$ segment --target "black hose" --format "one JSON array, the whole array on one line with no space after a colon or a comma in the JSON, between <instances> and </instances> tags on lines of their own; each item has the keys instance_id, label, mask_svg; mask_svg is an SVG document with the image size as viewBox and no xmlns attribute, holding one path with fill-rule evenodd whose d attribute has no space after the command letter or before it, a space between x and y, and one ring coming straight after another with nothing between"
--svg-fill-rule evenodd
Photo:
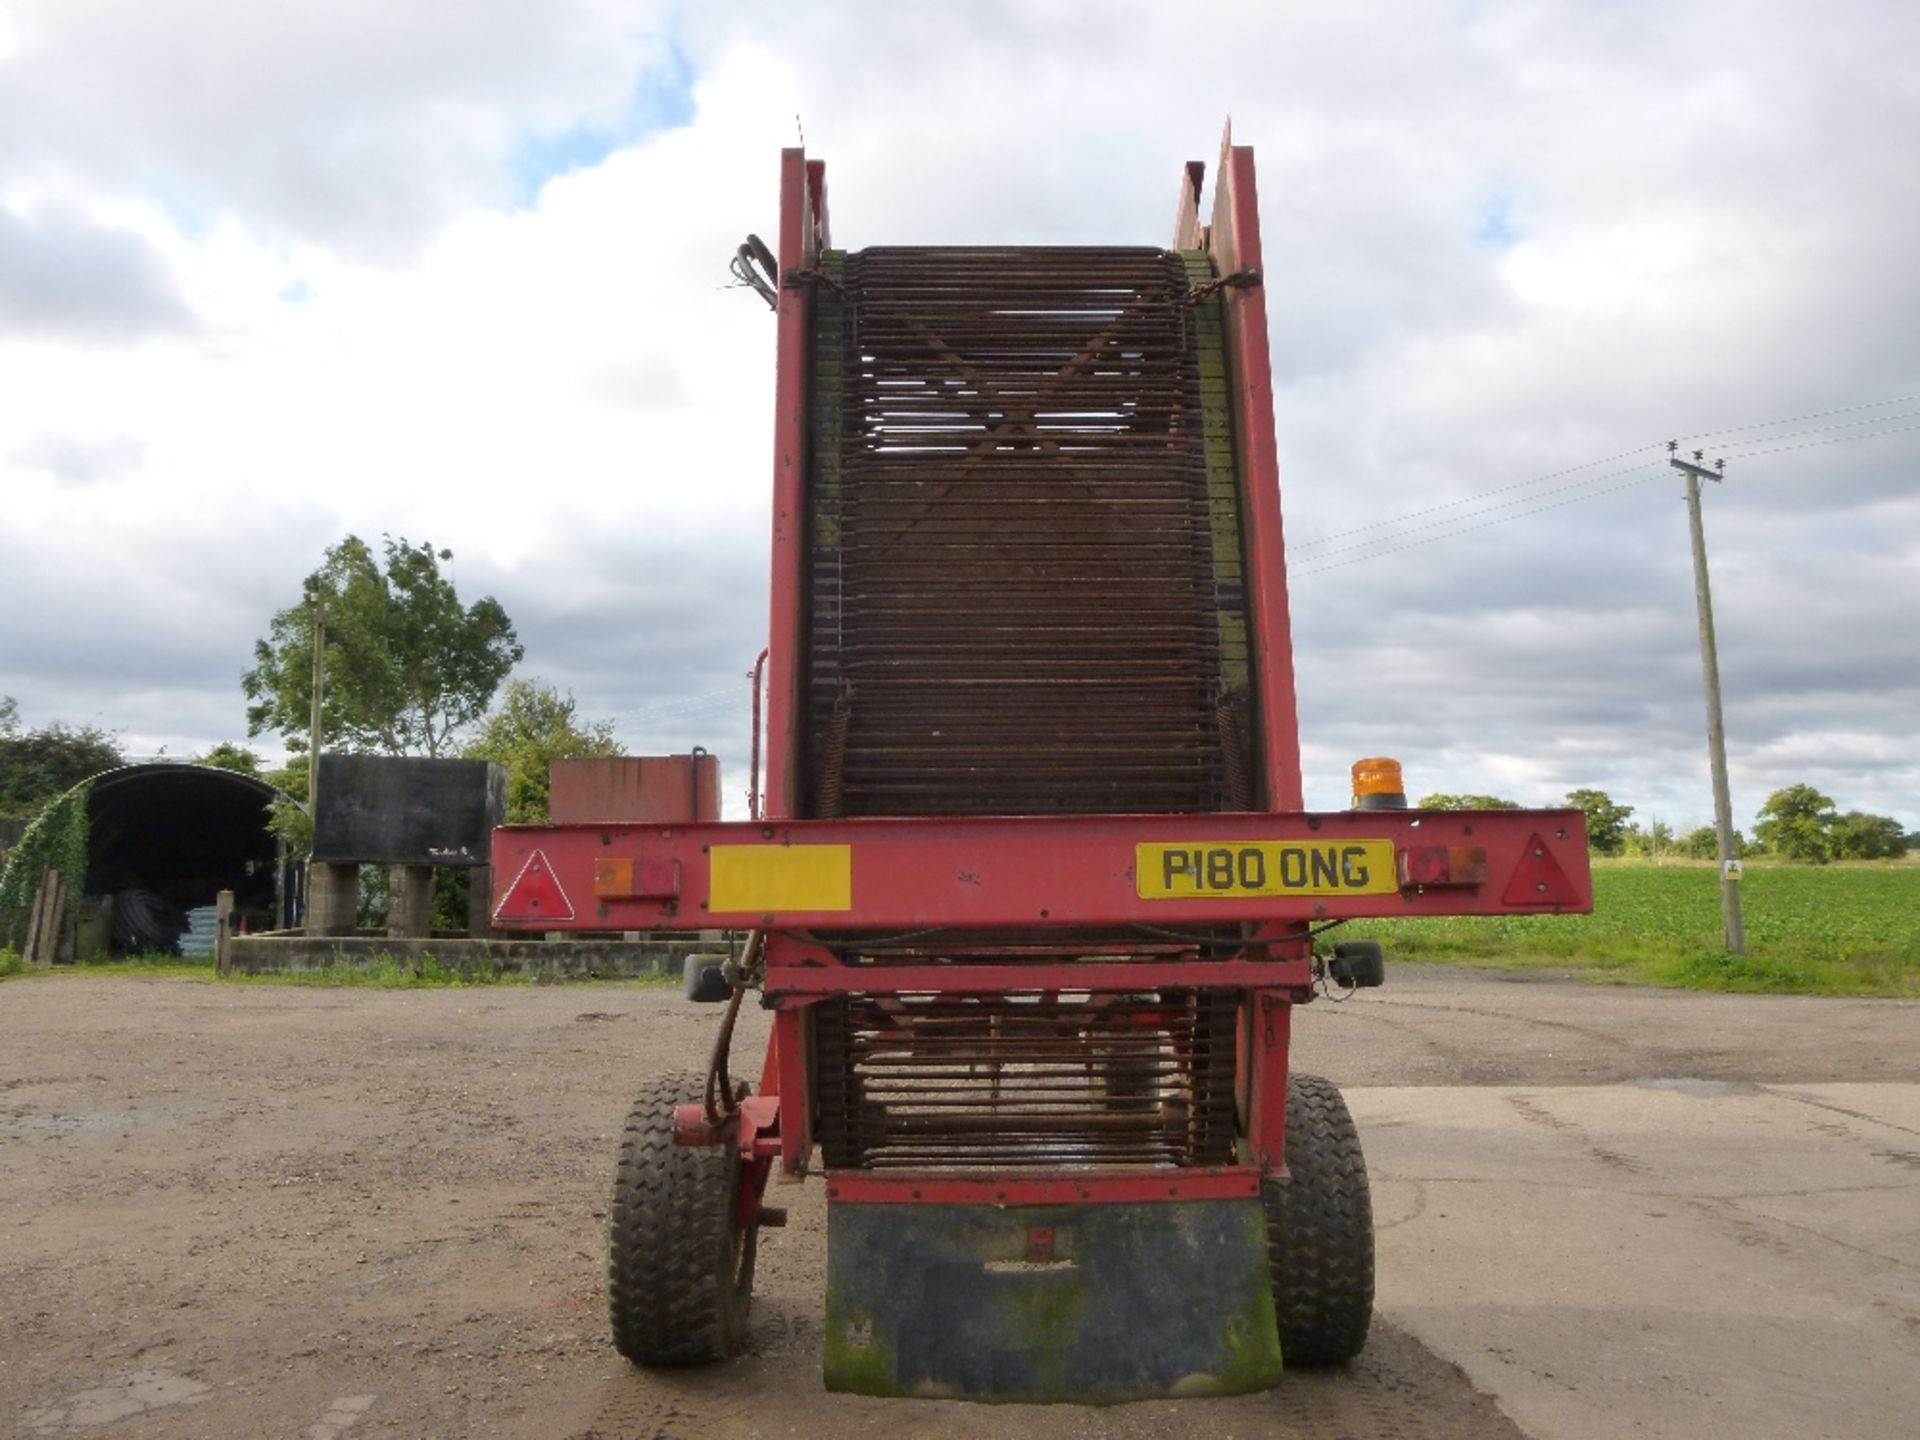
<instances>
[{"instance_id":1,"label":"black hose","mask_svg":"<svg viewBox=\"0 0 1920 1440\"><path fill-rule=\"evenodd\" d=\"M742 951L739 980L735 985L710 1056L704 1099L706 1115L709 1124L717 1127L725 1116L737 1111L738 1101L728 1069L731 1040L737 1018L749 981L754 977L764 948L765 932L757 930L751 933Z\"/></svg>"},{"instance_id":2,"label":"black hose","mask_svg":"<svg viewBox=\"0 0 1920 1440\"><path fill-rule=\"evenodd\" d=\"M777 261L769 247L755 234L749 233L746 238L746 246L767 277L771 279L779 274Z\"/></svg>"},{"instance_id":3,"label":"black hose","mask_svg":"<svg viewBox=\"0 0 1920 1440\"><path fill-rule=\"evenodd\" d=\"M754 289L768 304L770 309L777 309L778 300L775 282L778 272L777 265L767 247L755 236L749 235L746 242L740 245L729 265L729 270L741 283Z\"/></svg>"}]
</instances>

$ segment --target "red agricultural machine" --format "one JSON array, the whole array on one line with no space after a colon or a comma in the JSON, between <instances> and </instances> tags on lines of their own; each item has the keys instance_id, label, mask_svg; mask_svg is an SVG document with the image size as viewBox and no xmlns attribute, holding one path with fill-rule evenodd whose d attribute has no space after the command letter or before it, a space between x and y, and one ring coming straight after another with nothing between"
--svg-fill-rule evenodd
<instances>
[{"instance_id":1,"label":"red agricultural machine","mask_svg":"<svg viewBox=\"0 0 1920 1440\"><path fill-rule=\"evenodd\" d=\"M1373 1235L1365 1165L1345 1102L1324 1079L1288 1073L1291 1016L1319 990L1380 983L1379 947L1320 938L1361 917L1584 911L1591 906L1583 816L1578 811L1422 812L1408 808L1392 761L1356 766L1353 810L1303 811L1252 150L1224 145L1209 224L1199 210L1203 164L1184 169L1171 248L831 248L824 164L784 151L778 253L759 283L777 308L778 358L765 798L744 823L506 827L494 837L495 922L505 928L752 932L737 960L689 973L689 993L728 1001L709 1072L655 1080L627 1122L612 1220L611 1309L617 1347L641 1365L716 1362L743 1346L759 1229L784 1223L765 1186L823 1168L829 1215L824 1368L829 1387L870 1393L1099 1401L1264 1388L1290 1363L1340 1363L1364 1344L1372 1309ZM772 1039L755 1085L728 1066L734 1015L750 990L772 1014Z\"/></svg>"}]
</instances>

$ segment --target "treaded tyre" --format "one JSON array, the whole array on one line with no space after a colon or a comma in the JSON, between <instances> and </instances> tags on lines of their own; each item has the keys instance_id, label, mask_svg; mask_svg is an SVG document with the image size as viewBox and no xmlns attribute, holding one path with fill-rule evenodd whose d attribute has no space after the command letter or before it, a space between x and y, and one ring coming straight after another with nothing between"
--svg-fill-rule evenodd
<instances>
[{"instance_id":1,"label":"treaded tyre","mask_svg":"<svg viewBox=\"0 0 1920 1440\"><path fill-rule=\"evenodd\" d=\"M1289 1078L1285 1146L1288 1179L1267 1181L1262 1190L1268 1225L1270 1263L1282 1357L1287 1366L1333 1366L1351 1360L1362 1348L1369 1332L1374 1294L1374 1237L1369 1184L1356 1127L1338 1088L1322 1077L1297 1073Z\"/></svg>"},{"instance_id":2,"label":"treaded tyre","mask_svg":"<svg viewBox=\"0 0 1920 1440\"><path fill-rule=\"evenodd\" d=\"M701 1100L705 1076L690 1072L670 1072L650 1082L626 1120L611 1204L609 1292L611 1326L616 1349L633 1363L654 1366L696 1365L724 1360L745 1344L758 1230L741 1233L734 1218L742 1165L734 1144L686 1148L673 1143L673 1112L677 1105Z\"/></svg>"}]
</instances>

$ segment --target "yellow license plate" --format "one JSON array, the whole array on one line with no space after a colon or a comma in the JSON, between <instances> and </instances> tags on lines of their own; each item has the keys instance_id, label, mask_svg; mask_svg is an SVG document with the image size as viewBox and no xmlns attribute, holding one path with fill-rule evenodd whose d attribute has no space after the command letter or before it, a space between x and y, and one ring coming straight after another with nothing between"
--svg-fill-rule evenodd
<instances>
[{"instance_id":1,"label":"yellow license plate","mask_svg":"<svg viewBox=\"0 0 1920 1440\"><path fill-rule=\"evenodd\" d=\"M1399 889L1394 841L1388 840L1343 840L1335 841L1203 841L1176 843L1144 842L1136 845L1136 895L1147 900L1391 894Z\"/></svg>"}]
</instances>

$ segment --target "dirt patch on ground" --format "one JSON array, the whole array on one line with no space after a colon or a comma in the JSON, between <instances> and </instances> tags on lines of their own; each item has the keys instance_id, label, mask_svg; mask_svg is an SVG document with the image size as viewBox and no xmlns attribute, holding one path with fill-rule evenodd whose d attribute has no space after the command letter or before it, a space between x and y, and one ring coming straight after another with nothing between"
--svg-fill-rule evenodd
<instances>
[{"instance_id":1,"label":"dirt patch on ground","mask_svg":"<svg viewBox=\"0 0 1920 1440\"><path fill-rule=\"evenodd\" d=\"M606 1343L603 1227L616 1136L630 1097L651 1071L701 1064L718 1014L666 992L604 986L418 991L342 991L67 975L6 982L0 1002L0 1432L61 1436L394 1436L613 1437L1238 1435L1495 1437L1518 1434L1496 1405L1400 1327L1390 1304L1362 1361L1337 1375L1294 1374L1267 1396L1104 1409L1014 1409L827 1396L818 1376L825 1206L818 1184L778 1191L793 1223L763 1242L753 1353L727 1368L662 1376L632 1372ZM1643 1084L1630 1093L1911 1076L1920 1005L1676 994L1399 969L1386 990L1307 1012L1297 1024L1298 1064L1351 1086L1394 1087L1416 1108L1426 1086ZM1375 1117L1386 1225L1408 1187L1394 1178L1456 1163L1401 1151L1446 1139L1445 1125L1409 1131ZM743 1016L742 1055L764 1044L764 1016ZM1558 1112L1538 1095L1526 1102L1551 1122Z\"/></svg>"},{"instance_id":2,"label":"dirt patch on ground","mask_svg":"<svg viewBox=\"0 0 1920 1440\"><path fill-rule=\"evenodd\" d=\"M631 1371L606 1343L603 1228L615 1137L630 1094L650 1071L701 1063L716 1016L669 993L610 987L407 992L339 991L73 976L10 982L0 994L0 1295L0 1426L32 1435L273 1436L738 1437L772 1435L1111 1435L1490 1436L1517 1434L1485 1395L1385 1320L1361 1363L1339 1376L1296 1375L1264 1397L1109 1408L1000 1408L827 1396L819 1384L818 1351L824 1260L824 1200L817 1184L781 1192L793 1223L763 1243L753 1354L721 1370L652 1377ZM749 1012L740 1044L749 1053L763 1044L764 1020Z\"/></svg>"}]
</instances>

